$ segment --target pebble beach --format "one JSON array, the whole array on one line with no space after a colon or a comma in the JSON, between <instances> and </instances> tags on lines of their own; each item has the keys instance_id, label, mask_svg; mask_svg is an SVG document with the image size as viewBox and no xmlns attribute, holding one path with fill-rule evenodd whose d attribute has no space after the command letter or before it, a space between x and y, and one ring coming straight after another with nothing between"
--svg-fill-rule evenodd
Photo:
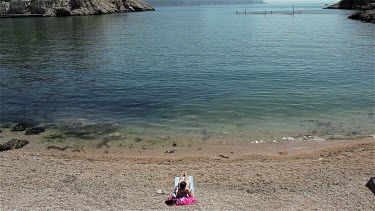
<instances>
[{"instance_id":1,"label":"pebble beach","mask_svg":"<svg viewBox=\"0 0 375 211\"><path fill-rule=\"evenodd\" d=\"M374 195L365 185L369 178L375 174L375 143L373 137L360 139L336 141L325 144L305 143L304 148L291 143L276 145L272 147L250 144L240 146L234 151L232 146L224 145L198 146L187 149L176 147L176 153L165 153L163 149L155 149L145 153L123 152L108 152L88 149L84 152L61 151L53 149L45 150L41 148L33 147L5 151L0 153L0 210L7 210L206 210L375 210ZM186 171L194 177L195 193L199 203L193 205L180 207L168 207L163 201L172 194L174 177L182 171Z\"/></svg>"}]
</instances>

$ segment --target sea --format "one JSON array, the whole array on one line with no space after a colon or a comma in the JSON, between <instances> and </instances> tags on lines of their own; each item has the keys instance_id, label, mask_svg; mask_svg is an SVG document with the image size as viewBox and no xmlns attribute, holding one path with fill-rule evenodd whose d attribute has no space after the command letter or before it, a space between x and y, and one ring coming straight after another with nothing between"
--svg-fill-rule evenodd
<instances>
[{"instance_id":1,"label":"sea","mask_svg":"<svg viewBox=\"0 0 375 211\"><path fill-rule=\"evenodd\" d=\"M333 137L374 136L374 80L374 25L346 18L354 11L344 10L324 10L325 4L244 4L235 5L180 6L156 7L154 12L125 13L94 16L29 18L0 18L0 124L30 120L48 126L114 124L118 132L130 136L145 138L152 137L187 140L235 140L259 143L287 140L326 140Z\"/></svg>"}]
</instances>

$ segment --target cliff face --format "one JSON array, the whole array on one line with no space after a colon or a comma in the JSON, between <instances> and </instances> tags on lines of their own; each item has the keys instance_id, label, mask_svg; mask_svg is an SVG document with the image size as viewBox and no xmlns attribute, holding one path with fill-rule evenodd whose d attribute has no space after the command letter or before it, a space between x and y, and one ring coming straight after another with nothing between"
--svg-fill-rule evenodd
<instances>
[{"instance_id":1,"label":"cliff face","mask_svg":"<svg viewBox=\"0 0 375 211\"><path fill-rule=\"evenodd\" d=\"M362 11L355 13L348 17L348 18L358 20L360 20L364 22L368 22L373 23L375 24L375 3L371 3L361 8Z\"/></svg>"},{"instance_id":2,"label":"cliff face","mask_svg":"<svg viewBox=\"0 0 375 211\"><path fill-rule=\"evenodd\" d=\"M331 9L361 9L362 7L367 5L371 3L375 3L375 0L341 0L341 1L335 4L328 7L326 8Z\"/></svg>"},{"instance_id":3,"label":"cliff face","mask_svg":"<svg viewBox=\"0 0 375 211\"><path fill-rule=\"evenodd\" d=\"M360 10L360 11L355 13L347 18L359 20L366 22L375 23L375 0L341 0L341 1L335 4L328 7L326 8L329 9L353 9Z\"/></svg>"},{"instance_id":4,"label":"cliff face","mask_svg":"<svg viewBox=\"0 0 375 211\"><path fill-rule=\"evenodd\" d=\"M154 11L154 8L140 0L60 0L55 3L51 8L43 9L34 9L30 12L34 13L43 14L46 16L63 16L86 15L94 15L115 13L122 12L150 11Z\"/></svg>"}]
</instances>

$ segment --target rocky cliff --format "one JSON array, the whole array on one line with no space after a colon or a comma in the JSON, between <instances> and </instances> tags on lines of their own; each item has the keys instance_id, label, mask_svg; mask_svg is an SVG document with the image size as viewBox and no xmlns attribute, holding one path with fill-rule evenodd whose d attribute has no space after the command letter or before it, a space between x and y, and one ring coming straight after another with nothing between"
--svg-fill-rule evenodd
<instances>
[{"instance_id":1,"label":"rocky cliff","mask_svg":"<svg viewBox=\"0 0 375 211\"><path fill-rule=\"evenodd\" d=\"M42 14L46 16L64 16L87 15L94 15L115 13L124 12L152 11L154 11L154 8L140 0L58 0L49 8L35 8L31 9L31 13Z\"/></svg>"},{"instance_id":2,"label":"rocky cliff","mask_svg":"<svg viewBox=\"0 0 375 211\"><path fill-rule=\"evenodd\" d=\"M367 5L371 3L375 3L375 0L341 0L341 1L335 4L328 6L327 9L361 9L362 7Z\"/></svg>"},{"instance_id":3,"label":"rocky cliff","mask_svg":"<svg viewBox=\"0 0 375 211\"><path fill-rule=\"evenodd\" d=\"M326 8L329 9L350 9L361 10L357 12L347 18L359 20L366 22L375 23L375 0L341 0L341 1L335 4L328 7Z\"/></svg>"}]
</instances>

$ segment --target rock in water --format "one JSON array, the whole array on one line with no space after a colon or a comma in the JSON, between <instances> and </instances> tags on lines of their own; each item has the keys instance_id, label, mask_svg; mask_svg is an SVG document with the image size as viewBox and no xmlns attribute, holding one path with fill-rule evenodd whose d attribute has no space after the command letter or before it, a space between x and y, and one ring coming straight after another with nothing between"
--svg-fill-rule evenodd
<instances>
[{"instance_id":1,"label":"rock in water","mask_svg":"<svg viewBox=\"0 0 375 211\"><path fill-rule=\"evenodd\" d=\"M27 129L28 128L33 126L33 124L25 122L19 122L21 123L17 123L16 125L12 127L11 131L15 132L18 131L23 131Z\"/></svg>"},{"instance_id":2,"label":"rock in water","mask_svg":"<svg viewBox=\"0 0 375 211\"><path fill-rule=\"evenodd\" d=\"M324 9L349 9L362 10L360 11L355 13L348 17L348 18L358 20L365 22L375 23L375 0L341 0L341 1L337 3L326 8Z\"/></svg>"},{"instance_id":3,"label":"rock in water","mask_svg":"<svg viewBox=\"0 0 375 211\"><path fill-rule=\"evenodd\" d=\"M29 141L25 140L23 140L13 139L9 141L2 145L0 145L0 151L4 151L14 149L18 149L23 147L29 143Z\"/></svg>"},{"instance_id":4,"label":"rock in water","mask_svg":"<svg viewBox=\"0 0 375 211\"><path fill-rule=\"evenodd\" d=\"M362 7L361 11L355 13L348 17L349 19L360 20L364 22L366 22L375 23L375 3L370 4L366 5L368 6Z\"/></svg>"},{"instance_id":5,"label":"rock in water","mask_svg":"<svg viewBox=\"0 0 375 211\"><path fill-rule=\"evenodd\" d=\"M28 129L25 133L25 135L36 135L45 131L45 128L43 127L35 127Z\"/></svg>"}]
</instances>

